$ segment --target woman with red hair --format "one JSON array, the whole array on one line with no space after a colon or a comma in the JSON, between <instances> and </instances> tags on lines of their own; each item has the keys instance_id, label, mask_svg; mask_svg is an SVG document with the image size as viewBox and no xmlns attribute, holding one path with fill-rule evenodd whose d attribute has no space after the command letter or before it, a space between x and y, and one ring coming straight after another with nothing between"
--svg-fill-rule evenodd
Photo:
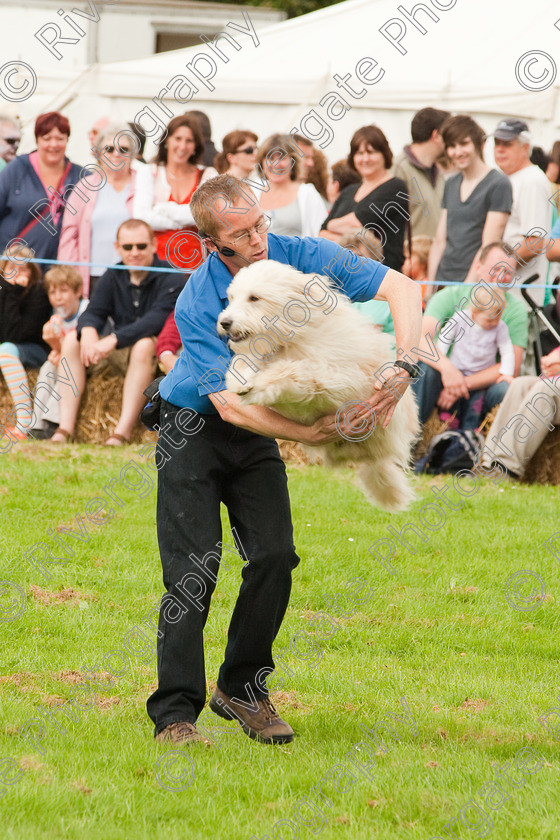
<instances>
[{"instance_id":1,"label":"woman with red hair","mask_svg":"<svg viewBox=\"0 0 560 840\"><path fill-rule=\"evenodd\" d=\"M28 247L32 248L37 258L56 259L59 238L65 201L80 177L82 167L71 162L65 155L66 148L70 132L69 120L58 112L49 112L38 117L35 124L36 151L16 157L0 174L0 250L4 251L13 238L23 239Z\"/></svg>"}]
</instances>

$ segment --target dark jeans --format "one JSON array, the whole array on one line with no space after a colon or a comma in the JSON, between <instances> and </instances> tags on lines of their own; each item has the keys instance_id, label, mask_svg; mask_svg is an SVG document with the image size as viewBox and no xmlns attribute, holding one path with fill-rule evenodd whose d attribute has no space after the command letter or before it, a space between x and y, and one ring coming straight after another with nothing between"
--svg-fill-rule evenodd
<instances>
[{"instance_id":1,"label":"dark jeans","mask_svg":"<svg viewBox=\"0 0 560 840\"><path fill-rule=\"evenodd\" d=\"M158 646L158 687L147 703L148 714L154 722L156 734L170 723L183 720L195 722L204 706L206 698L203 633L218 572L221 538L220 501L226 505L231 525L235 528L248 562L241 570L242 582L229 626L227 647L217 680L218 687L231 697L250 701L251 695L244 686L249 683L256 699L266 696L264 682L255 683L255 675L264 668L273 669L272 645L280 627L289 601L292 569L299 563L294 544L286 472L275 441L228 424L217 415L198 415L205 423L198 431L188 436L182 448L172 450L172 457L159 466L157 513L158 539L166 591L187 607L180 620L172 623L164 618L165 596L160 612ZM162 400L161 425L174 424L179 408ZM195 599L184 595L187 584L177 585L187 573L200 580ZM163 447L160 435L156 457ZM174 430L173 437L178 440L182 436Z\"/></svg>"},{"instance_id":2,"label":"dark jeans","mask_svg":"<svg viewBox=\"0 0 560 840\"><path fill-rule=\"evenodd\" d=\"M482 417L503 400L508 387L508 383L502 382L492 385L488 388L471 392L469 400L462 398L456 402L450 410L452 412L458 409L461 419L461 429L473 429L477 427ZM441 376L435 369L424 363L420 363L420 375L411 385L417 402L420 422L425 425L436 404L443 387ZM482 402L479 401L482 395Z\"/></svg>"}]
</instances>

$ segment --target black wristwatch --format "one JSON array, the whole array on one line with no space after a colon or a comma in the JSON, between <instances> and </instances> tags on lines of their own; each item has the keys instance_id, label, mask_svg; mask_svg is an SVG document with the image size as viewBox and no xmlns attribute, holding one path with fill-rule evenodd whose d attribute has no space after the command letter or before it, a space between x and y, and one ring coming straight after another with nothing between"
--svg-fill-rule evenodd
<instances>
[{"instance_id":1,"label":"black wristwatch","mask_svg":"<svg viewBox=\"0 0 560 840\"><path fill-rule=\"evenodd\" d=\"M405 361L398 360L394 362L394 366L400 367L407 372L412 379L418 378L420 371L418 365L409 363Z\"/></svg>"}]
</instances>

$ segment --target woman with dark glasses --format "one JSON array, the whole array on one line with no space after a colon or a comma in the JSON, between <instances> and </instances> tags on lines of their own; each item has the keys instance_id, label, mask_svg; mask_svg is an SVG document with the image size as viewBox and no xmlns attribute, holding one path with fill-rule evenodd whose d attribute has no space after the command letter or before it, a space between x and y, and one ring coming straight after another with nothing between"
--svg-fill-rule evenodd
<instances>
[{"instance_id":1,"label":"woman with dark glasses","mask_svg":"<svg viewBox=\"0 0 560 840\"><path fill-rule=\"evenodd\" d=\"M222 151L214 158L214 166L219 174L229 174L241 179L248 177L254 168L256 160L258 136L251 131L237 130L227 134L222 141Z\"/></svg>"},{"instance_id":2,"label":"woman with dark glasses","mask_svg":"<svg viewBox=\"0 0 560 840\"><path fill-rule=\"evenodd\" d=\"M90 267L77 267L83 279L83 297L88 300L99 277L105 273L107 265L115 264L120 258L115 248L115 233L122 222L131 218L136 178L136 172L130 169L136 147L134 137L128 126L109 125L98 135L95 147L97 151L96 160L107 182L99 189L97 176L87 176L79 182L78 187L90 200L72 200L64 213L58 251L58 259L62 262L95 263Z\"/></svg>"}]
</instances>

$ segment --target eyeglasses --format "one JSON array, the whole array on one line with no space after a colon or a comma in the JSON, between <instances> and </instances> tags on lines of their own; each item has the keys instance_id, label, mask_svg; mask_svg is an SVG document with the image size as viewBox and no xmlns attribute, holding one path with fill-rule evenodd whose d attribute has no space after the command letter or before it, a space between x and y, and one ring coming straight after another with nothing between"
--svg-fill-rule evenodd
<instances>
[{"instance_id":1,"label":"eyeglasses","mask_svg":"<svg viewBox=\"0 0 560 840\"><path fill-rule=\"evenodd\" d=\"M122 147L118 148L114 146L106 146L105 151L111 154L116 151L122 155L127 156L131 154L130 148Z\"/></svg>"},{"instance_id":2,"label":"eyeglasses","mask_svg":"<svg viewBox=\"0 0 560 840\"><path fill-rule=\"evenodd\" d=\"M149 243L145 243L121 244L119 242L120 247L125 251L132 251L133 248L137 248L139 251L143 251L147 249Z\"/></svg>"},{"instance_id":3,"label":"eyeglasses","mask_svg":"<svg viewBox=\"0 0 560 840\"><path fill-rule=\"evenodd\" d=\"M249 243L253 232L255 232L259 235L265 233L269 228L271 224L271 216L263 215L262 219L253 227L233 237L233 242L237 245Z\"/></svg>"},{"instance_id":4,"label":"eyeglasses","mask_svg":"<svg viewBox=\"0 0 560 840\"><path fill-rule=\"evenodd\" d=\"M256 150L256 147L252 146L243 149L239 149L234 153L236 154L243 153L249 155L253 154Z\"/></svg>"}]
</instances>

